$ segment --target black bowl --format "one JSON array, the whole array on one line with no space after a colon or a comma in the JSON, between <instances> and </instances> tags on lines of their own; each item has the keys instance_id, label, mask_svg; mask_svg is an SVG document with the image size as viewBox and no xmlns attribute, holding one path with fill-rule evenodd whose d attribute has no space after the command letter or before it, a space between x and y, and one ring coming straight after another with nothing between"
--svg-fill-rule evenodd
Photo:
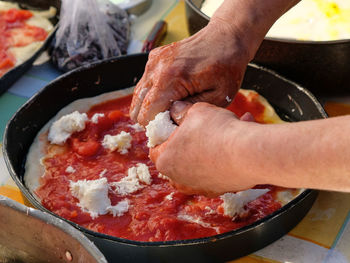
<instances>
[{"instance_id":1,"label":"black bowl","mask_svg":"<svg viewBox=\"0 0 350 263\"><path fill-rule=\"evenodd\" d=\"M313 92L316 96L325 96L346 95L350 94L350 65L349 61L350 53L350 40L322 41L310 41L292 40L266 37L263 41L252 62L272 69L281 74L301 84ZM199 10L204 0L186 0L186 13L188 29L191 35L195 33L207 25L210 18Z\"/></svg>"},{"instance_id":2,"label":"black bowl","mask_svg":"<svg viewBox=\"0 0 350 263\"><path fill-rule=\"evenodd\" d=\"M24 165L29 148L38 132L60 109L76 99L98 95L102 93L129 87L135 84L142 76L147 59L147 54L136 54L103 61L77 69L60 77L49 84L19 109L9 122L5 130L3 148L5 161L12 177L25 196L39 209L53 214L44 208L34 197L23 183ZM132 241L93 232L68 221L83 232L92 240L111 262L116 260L138 262L208 262L228 260L246 255L263 247L278 239L292 229L305 215L312 205L317 195L317 191L305 190L303 193L274 213L248 226L216 236L198 239L163 242L142 242ZM249 65L243 83L243 88L254 89L267 98L276 109L282 118L295 121L325 118L326 114L313 95L301 87L269 71L254 65Z\"/></svg>"},{"instance_id":3,"label":"black bowl","mask_svg":"<svg viewBox=\"0 0 350 263\"><path fill-rule=\"evenodd\" d=\"M4 1L17 3L24 9L28 8L36 10L47 10L52 6L56 8L57 10L56 16L49 20L54 25L54 29L48 36L41 47L29 58L27 60L11 69L3 75L0 79L0 95L10 88L10 86L26 72L31 67L34 62L45 49L48 48L49 44L52 39L55 32L57 28L58 24L61 1L59 0L6 0Z\"/></svg>"}]
</instances>

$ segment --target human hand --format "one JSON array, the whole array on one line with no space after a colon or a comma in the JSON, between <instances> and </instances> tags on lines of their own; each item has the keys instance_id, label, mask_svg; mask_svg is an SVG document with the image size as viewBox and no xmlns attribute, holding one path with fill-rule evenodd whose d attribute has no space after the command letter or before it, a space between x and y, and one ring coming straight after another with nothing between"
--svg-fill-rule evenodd
<instances>
[{"instance_id":1,"label":"human hand","mask_svg":"<svg viewBox=\"0 0 350 263\"><path fill-rule=\"evenodd\" d=\"M246 176L243 172L244 168L231 157L239 154L234 148L244 136L247 130L259 124L251 123L253 119L252 115L246 114L241 117L242 121L238 120L232 112L206 103L197 103L192 106L188 103L180 102L175 102L171 110L172 118L178 122L179 126L166 142L154 148L150 148L150 155L151 159L155 164L158 171L170 178L179 190L188 194L202 194L213 196L227 192L243 190L250 188L259 183L259 179Z\"/></svg>"},{"instance_id":2,"label":"human hand","mask_svg":"<svg viewBox=\"0 0 350 263\"><path fill-rule=\"evenodd\" d=\"M161 47L151 51L147 65L143 76L136 86L130 110L130 116L136 122L145 125L154 118L157 113L168 110L174 101L185 100L192 102L206 102L214 104L218 106L226 106L234 96L239 88L248 62L251 58L246 49L246 45L241 44L241 38L233 28L224 23L213 21L205 28L193 36L176 43Z\"/></svg>"}]
</instances>

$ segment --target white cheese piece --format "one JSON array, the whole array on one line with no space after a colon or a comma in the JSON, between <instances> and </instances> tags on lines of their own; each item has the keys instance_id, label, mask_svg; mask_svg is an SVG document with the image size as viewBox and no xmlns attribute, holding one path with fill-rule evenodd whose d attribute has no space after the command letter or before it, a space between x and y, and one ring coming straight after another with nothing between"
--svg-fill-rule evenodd
<instances>
[{"instance_id":1,"label":"white cheese piece","mask_svg":"<svg viewBox=\"0 0 350 263\"><path fill-rule=\"evenodd\" d=\"M100 178L104 177L107 172L107 169L105 169L101 172L100 172L99 176Z\"/></svg>"},{"instance_id":2,"label":"white cheese piece","mask_svg":"<svg viewBox=\"0 0 350 263\"><path fill-rule=\"evenodd\" d=\"M192 223L194 223L206 228L210 228L215 230L219 235L220 232L218 227L211 226L211 224L204 222L198 218L196 218L192 216L185 214L180 214L179 216L178 214L178 219Z\"/></svg>"},{"instance_id":3,"label":"white cheese piece","mask_svg":"<svg viewBox=\"0 0 350 263\"><path fill-rule=\"evenodd\" d=\"M82 112L82 114L77 111L74 112L63 116L58 120L54 122L50 128L48 136L48 140L53 144L57 144L60 145L64 144L67 139L75 132L77 132L81 131L85 129L85 124L88 119L86 114Z\"/></svg>"},{"instance_id":4,"label":"white cheese piece","mask_svg":"<svg viewBox=\"0 0 350 263\"><path fill-rule=\"evenodd\" d=\"M148 142L147 146L151 148L162 143L167 140L171 133L175 130L177 126L171 121L170 117L170 113L169 111L165 111L157 114L154 120L150 121L148 125L146 127L146 135L148 138Z\"/></svg>"},{"instance_id":5,"label":"white cheese piece","mask_svg":"<svg viewBox=\"0 0 350 263\"><path fill-rule=\"evenodd\" d=\"M107 207L108 212L112 213L115 218L115 216L119 217L124 215L129 209L129 201L130 200L126 199L121 201L116 205Z\"/></svg>"},{"instance_id":6,"label":"white cheese piece","mask_svg":"<svg viewBox=\"0 0 350 263\"><path fill-rule=\"evenodd\" d=\"M68 173L75 173L76 171L72 166L68 166L65 171Z\"/></svg>"},{"instance_id":7,"label":"white cheese piece","mask_svg":"<svg viewBox=\"0 0 350 263\"><path fill-rule=\"evenodd\" d=\"M133 193L145 187L143 186L145 185L141 185L137 177L132 177L129 176L122 178L120 181L111 183L110 185L114 187L115 187L115 192L120 195L123 196Z\"/></svg>"},{"instance_id":8,"label":"white cheese piece","mask_svg":"<svg viewBox=\"0 0 350 263\"><path fill-rule=\"evenodd\" d=\"M148 185L151 184L151 176L148 169L147 165L146 165L142 163L138 163L137 166L132 167L128 169L128 176L124 177L120 181L111 183L111 186L115 187L115 190L119 195L124 196L135 192L145 187L145 185L139 183L142 182Z\"/></svg>"},{"instance_id":9,"label":"white cheese piece","mask_svg":"<svg viewBox=\"0 0 350 263\"><path fill-rule=\"evenodd\" d=\"M123 131L117 135L111 136L113 135L105 135L103 140L102 143L103 147L110 150L110 151L114 151L117 149L120 154L124 154L128 153L128 150L131 146L132 137L131 134L124 131Z\"/></svg>"},{"instance_id":10,"label":"white cheese piece","mask_svg":"<svg viewBox=\"0 0 350 263\"><path fill-rule=\"evenodd\" d=\"M131 125L132 124L127 125L136 131L137 132L146 131L144 130L146 129L139 124L138 123Z\"/></svg>"},{"instance_id":11,"label":"white cheese piece","mask_svg":"<svg viewBox=\"0 0 350 263\"><path fill-rule=\"evenodd\" d=\"M205 215L209 215L216 214L216 210L215 212L211 207L207 206L206 205L205 210L208 212L205 212Z\"/></svg>"},{"instance_id":12,"label":"white cheese piece","mask_svg":"<svg viewBox=\"0 0 350 263\"><path fill-rule=\"evenodd\" d=\"M235 193L226 193L220 196L223 201L224 215L234 218L235 216L244 214L245 210L244 211L244 206L250 202L257 199L257 198L271 190L267 189L250 189L248 190Z\"/></svg>"},{"instance_id":13,"label":"white cheese piece","mask_svg":"<svg viewBox=\"0 0 350 263\"><path fill-rule=\"evenodd\" d=\"M76 182L70 182L70 189L73 196L79 200L79 205L83 211L90 213L91 217L94 218L98 217L98 215L103 215L108 212L107 208L111 206L111 202L108 196L108 183L106 178L103 178L95 180L80 180Z\"/></svg>"},{"instance_id":14,"label":"white cheese piece","mask_svg":"<svg viewBox=\"0 0 350 263\"><path fill-rule=\"evenodd\" d=\"M140 181L148 185L150 185L152 180L151 175L150 175L148 166L142 163L138 163L136 167L133 167L128 170L128 174L130 174L132 173L134 177L135 172L136 174L136 175Z\"/></svg>"},{"instance_id":15,"label":"white cheese piece","mask_svg":"<svg viewBox=\"0 0 350 263\"><path fill-rule=\"evenodd\" d=\"M173 198L174 192L173 192L169 194L164 198L167 200L171 200L169 201L173 200Z\"/></svg>"},{"instance_id":16,"label":"white cheese piece","mask_svg":"<svg viewBox=\"0 0 350 263\"><path fill-rule=\"evenodd\" d=\"M102 113L96 113L92 116L91 121L91 122L97 124L98 123L98 119L101 117L103 117L106 115Z\"/></svg>"},{"instance_id":17,"label":"white cheese piece","mask_svg":"<svg viewBox=\"0 0 350 263\"><path fill-rule=\"evenodd\" d=\"M158 175L158 178L160 178L164 180L168 180L169 182L170 178L160 173Z\"/></svg>"}]
</instances>

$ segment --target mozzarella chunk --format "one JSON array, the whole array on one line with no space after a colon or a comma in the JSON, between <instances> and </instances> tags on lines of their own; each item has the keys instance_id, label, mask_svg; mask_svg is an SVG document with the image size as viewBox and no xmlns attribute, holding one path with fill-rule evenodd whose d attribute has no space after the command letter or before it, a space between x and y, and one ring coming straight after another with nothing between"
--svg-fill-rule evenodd
<instances>
[{"instance_id":1,"label":"mozzarella chunk","mask_svg":"<svg viewBox=\"0 0 350 263\"><path fill-rule=\"evenodd\" d=\"M128 175L117 182L111 183L111 186L115 187L115 190L119 195L124 196L135 192L145 187L146 186L143 184L147 184L147 185L151 184L151 176L148 169L147 165L143 164L144 163L140 163L135 166L128 169ZM141 182L145 183L140 185L140 182Z\"/></svg>"},{"instance_id":2,"label":"mozzarella chunk","mask_svg":"<svg viewBox=\"0 0 350 263\"><path fill-rule=\"evenodd\" d=\"M72 166L68 166L65 171L68 173L75 173L76 171Z\"/></svg>"},{"instance_id":3,"label":"mozzarella chunk","mask_svg":"<svg viewBox=\"0 0 350 263\"><path fill-rule=\"evenodd\" d=\"M144 186L145 185L141 185L138 179L139 178L133 177L128 176L123 178L120 181L111 183L111 186L115 187L115 192L120 195L123 196L133 193L143 188Z\"/></svg>"},{"instance_id":4,"label":"mozzarella chunk","mask_svg":"<svg viewBox=\"0 0 350 263\"><path fill-rule=\"evenodd\" d=\"M174 199L173 198L174 192L171 193L166 196L165 195L165 199L170 201Z\"/></svg>"},{"instance_id":5,"label":"mozzarella chunk","mask_svg":"<svg viewBox=\"0 0 350 263\"><path fill-rule=\"evenodd\" d=\"M148 142L147 146L151 148L162 143L168 139L172 132L176 129L177 125L173 124L173 123L170 118L170 113L169 111L165 111L157 114L154 120L150 121L149 123L146 127L146 135L148 138Z\"/></svg>"},{"instance_id":6,"label":"mozzarella chunk","mask_svg":"<svg viewBox=\"0 0 350 263\"><path fill-rule=\"evenodd\" d=\"M88 119L86 114L82 112L82 114L77 111L74 112L61 117L60 119L54 122L50 128L48 136L48 140L53 144L57 144L60 145L64 144L67 139L75 132L77 132L81 131L85 129L85 124Z\"/></svg>"},{"instance_id":7,"label":"mozzarella chunk","mask_svg":"<svg viewBox=\"0 0 350 263\"><path fill-rule=\"evenodd\" d=\"M124 154L128 153L128 150L131 146L132 137L131 134L124 131L123 131L117 135L111 136L113 135L105 135L102 143L103 147L112 151L118 150L119 153Z\"/></svg>"},{"instance_id":8,"label":"mozzarella chunk","mask_svg":"<svg viewBox=\"0 0 350 263\"><path fill-rule=\"evenodd\" d=\"M151 183L151 175L150 175L148 166L142 163L138 163L136 167L133 167L128 170L128 175L132 173L134 177L136 172L136 175L140 181L148 185L152 184Z\"/></svg>"},{"instance_id":9,"label":"mozzarella chunk","mask_svg":"<svg viewBox=\"0 0 350 263\"><path fill-rule=\"evenodd\" d=\"M92 116L91 121L91 122L97 124L98 123L98 119L101 117L103 117L106 115L102 113L96 113Z\"/></svg>"},{"instance_id":10,"label":"mozzarella chunk","mask_svg":"<svg viewBox=\"0 0 350 263\"><path fill-rule=\"evenodd\" d=\"M83 211L90 213L91 217L94 218L98 217L98 215L103 215L107 213L107 208L111 206L111 202L108 196L108 183L106 178L103 178L95 180L80 180L76 182L70 182L70 189L73 196L79 200L79 205Z\"/></svg>"},{"instance_id":11,"label":"mozzarella chunk","mask_svg":"<svg viewBox=\"0 0 350 263\"><path fill-rule=\"evenodd\" d=\"M136 131L137 132L145 131L145 128L139 124L138 123L131 125L132 124L127 125Z\"/></svg>"},{"instance_id":12,"label":"mozzarella chunk","mask_svg":"<svg viewBox=\"0 0 350 263\"><path fill-rule=\"evenodd\" d=\"M107 169L104 169L103 171L99 173L99 176L100 178L104 177L107 172Z\"/></svg>"},{"instance_id":13,"label":"mozzarella chunk","mask_svg":"<svg viewBox=\"0 0 350 263\"><path fill-rule=\"evenodd\" d=\"M245 211L244 206L250 202L257 199L257 198L271 190L267 189L250 189L248 190L235 193L226 193L220 196L223 201L224 215L226 215L233 218L238 215L243 215Z\"/></svg>"},{"instance_id":14,"label":"mozzarella chunk","mask_svg":"<svg viewBox=\"0 0 350 263\"><path fill-rule=\"evenodd\" d=\"M129 209L129 201L130 200L126 199L121 201L117 204L118 205L112 206L107 207L107 210L111 213L112 213L115 218L115 216L119 217L124 215Z\"/></svg>"},{"instance_id":15,"label":"mozzarella chunk","mask_svg":"<svg viewBox=\"0 0 350 263\"><path fill-rule=\"evenodd\" d=\"M170 181L170 178L160 173L158 174L158 178L165 180L166 180Z\"/></svg>"}]
</instances>

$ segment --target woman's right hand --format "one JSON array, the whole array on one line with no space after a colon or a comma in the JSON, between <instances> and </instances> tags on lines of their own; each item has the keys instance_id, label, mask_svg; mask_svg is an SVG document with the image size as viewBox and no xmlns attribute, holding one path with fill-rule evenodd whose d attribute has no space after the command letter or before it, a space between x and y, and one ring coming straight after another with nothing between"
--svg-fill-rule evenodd
<instances>
[{"instance_id":1,"label":"woman's right hand","mask_svg":"<svg viewBox=\"0 0 350 263\"><path fill-rule=\"evenodd\" d=\"M185 100L192 103L199 102L207 102L219 106L227 106L238 90L241 84L247 64L251 58L247 50L247 46L241 42L243 38L237 30L220 20L212 20L209 25L195 35L181 41L155 49L150 53L144 74L135 89L130 111L131 118L142 125L147 125L150 120L154 119L155 115L161 112L168 110L174 101Z\"/></svg>"}]
</instances>

